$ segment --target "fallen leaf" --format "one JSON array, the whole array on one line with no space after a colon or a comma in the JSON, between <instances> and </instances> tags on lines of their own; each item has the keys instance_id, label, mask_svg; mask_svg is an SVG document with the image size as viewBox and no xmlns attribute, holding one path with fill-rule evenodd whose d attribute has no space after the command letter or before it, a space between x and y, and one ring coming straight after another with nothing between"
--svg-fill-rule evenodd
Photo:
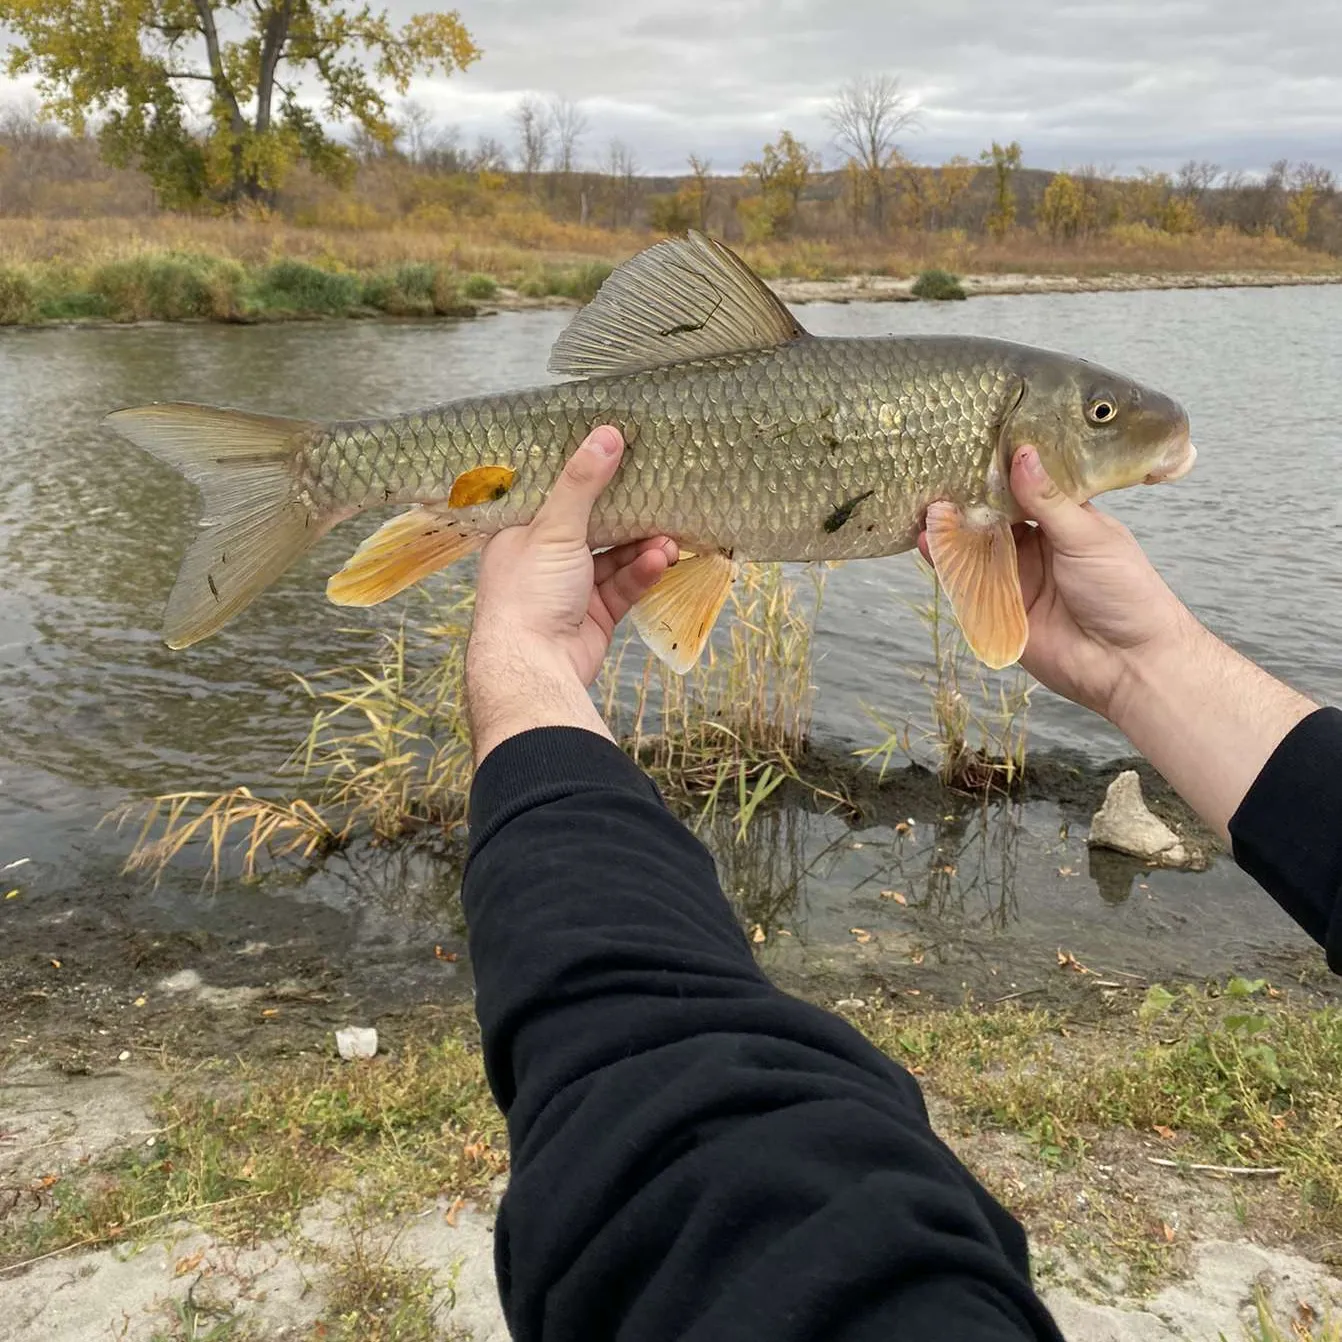
<instances>
[{"instance_id":1,"label":"fallen leaf","mask_svg":"<svg viewBox=\"0 0 1342 1342\"><path fill-rule=\"evenodd\" d=\"M60 1180L61 1175L55 1174L47 1174L34 1181L31 1186L32 1191L37 1192L45 1191L56 1185Z\"/></svg>"},{"instance_id":2,"label":"fallen leaf","mask_svg":"<svg viewBox=\"0 0 1342 1342\"><path fill-rule=\"evenodd\" d=\"M951 864L944 864L940 869L942 873L949 875L955 875L957 871L956 866Z\"/></svg>"},{"instance_id":3,"label":"fallen leaf","mask_svg":"<svg viewBox=\"0 0 1342 1342\"><path fill-rule=\"evenodd\" d=\"M264 1018L269 1018L277 1016L279 1013L279 1008L268 1008L262 1010L260 1014Z\"/></svg>"},{"instance_id":4,"label":"fallen leaf","mask_svg":"<svg viewBox=\"0 0 1342 1342\"><path fill-rule=\"evenodd\" d=\"M20 888L14 888L7 892L5 896L5 900L11 900L17 898L20 894Z\"/></svg>"},{"instance_id":5,"label":"fallen leaf","mask_svg":"<svg viewBox=\"0 0 1342 1342\"><path fill-rule=\"evenodd\" d=\"M441 945L435 945L434 950L435 958L450 963L456 963L459 959L459 954L455 952L444 951Z\"/></svg>"},{"instance_id":6,"label":"fallen leaf","mask_svg":"<svg viewBox=\"0 0 1342 1342\"><path fill-rule=\"evenodd\" d=\"M1079 962L1070 951L1063 951L1060 947L1057 952L1058 966L1070 969L1081 974L1089 974L1093 972Z\"/></svg>"},{"instance_id":7,"label":"fallen leaf","mask_svg":"<svg viewBox=\"0 0 1342 1342\"><path fill-rule=\"evenodd\" d=\"M203 1260L206 1252L202 1249L192 1254L178 1259L174 1266L174 1276L179 1277L187 1274L195 1270Z\"/></svg>"},{"instance_id":8,"label":"fallen leaf","mask_svg":"<svg viewBox=\"0 0 1342 1342\"><path fill-rule=\"evenodd\" d=\"M920 951L910 955L910 961L913 965L918 966L924 962L924 953Z\"/></svg>"},{"instance_id":9,"label":"fallen leaf","mask_svg":"<svg viewBox=\"0 0 1342 1342\"><path fill-rule=\"evenodd\" d=\"M854 850L860 850L865 846L861 841L851 843L851 848Z\"/></svg>"},{"instance_id":10,"label":"fallen leaf","mask_svg":"<svg viewBox=\"0 0 1342 1342\"><path fill-rule=\"evenodd\" d=\"M872 933L864 928L850 928L850 934L857 940L859 944L864 944L869 943L872 939Z\"/></svg>"},{"instance_id":11,"label":"fallen leaf","mask_svg":"<svg viewBox=\"0 0 1342 1342\"><path fill-rule=\"evenodd\" d=\"M915 989L904 989L905 995L912 996L921 996L921 990Z\"/></svg>"},{"instance_id":12,"label":"fallen leaf","mask_svg":"<svg viewBox=\"0 0 1342 1342\"><path fill-rule=\"evenodd\" d=\"M1057 869L1059 877L1069 877L1075 875L1075 872L1073 868L1069 866L1064 866Z\"/></svg>"},{"instance_id":13,"label":"fallen leaf","mask_svg":"<svg viewBox=\"0 0 1342 1342\"><path fill-rule=\"evenodd\" d=\"M448 1226L455 1228L457 1224L457 1219L460 1213L465 1208L465 1199L459 1196L453 1202L445 1214L444 1220Z\"/></svg>"},{"instance_id":14,"label":"fallen leaf","mask_svg":"<svg viewBox=\"0 0 1342 1342\"><path fill-rule=\"evenodd\" d=\"M239 1177L248 1180L254 1179L255 1171L255 1155L249 1155L243 1166L239 1169Z\"/></svg>"},{"instance_id":15,"label":"fallen leaf","mask_svg":"<svg viewBox=\"0 0 1342 1342\"><path fill-rule=\"evenodd\" d=\"M781 928L777 930L777 935L790 937L794 935L790 930Z\"/></svg>"},{"instance_id":16,"label":"fallen leaf","mask_svg":"<svg viewBox=\"0 0 1342 1342\"><path fill-rule=\"evenodd\" d=\"M751 936L752 943L758 944L763 943L766 939L766 934L763 928L760 924L755 924L752 929Z\"/></svg>"},{"instance_id":17,"label":"fallen leaf","mask_svg":"<svg viewBox=\"0 0 1342 1342\"><path fill-rule=\"evenodd\" d=\"M879 892L882 899L892 900L896 903L902 906L907 906L908 901L907 897L904 893L894 890L883 890Z\"/></svg>"},{"instance_id":18,"label":"fallen leaf","mask_svg":"<svg viewBox=\"0 0 1342 1342\"><path fill-rule=\"evenodd\" d=\"M1158 1124L1154 1124L1151 1129L1158 1134L1163 1140L1174 1140L1176 1136L1176 1132L1166 1125Z\"/></svg>"},{"instance_id":19,"label":"fallen leaf","mask_svg":"<svg viewBox=\"0 0 1342 1342\"><path fill-rule=\"evenodd\" d=\"M1166 1223L1162 1223L1162 1230L1165 1240L1170 1243L1174 1242L1176 1233L1173 1227Z\"/></svg>"},{"instance_id":20,"label":"fallen leaf","mask_svg":"<svg viewBox=\"0 0 1342 1342\"><path fill-rule=\"evenodd\" d=\"M49 961L51 965L58 970L62 968L62 962L58 959L53 958Z\"/></svg>"},{"instance_id":21,"label":"fallen leaf","mask_svg":"<svg viewBox=\"0 0 1342 1342\"><path fill-rule=\"evenodd\" d=\"M911 1075L919 1077L924 1076L925 1072L923 1067L919 1065L914 1065L907 1068Z\"/></svg>"},{"instance_id":22,"label":"fallen leaf","mask_svg":"<svg viewBox=\"0 0 1342 1342\"><path fill-rule=\"evenodd\" d=\"M134 999L133 1006L138 1008L145 1006L147 1002L147 997L141 996Z\"/></svg>"},{"instance_id":23,"label":"fallen leaf","mask_svg":"<svg viewBox=\"0 0 1342 1342\"><path fill-rule=\"evenodd\" d=\"M902 821L897 823L894 827L896 834L902 836L908 834L912 827L912 822L906 822Z\"/></svg>"},{"instance_id":24,"label":"fallen leaf","mask_svg":"<svg viewBox=\"0 0 1342 1342\"><path fill-rule=\"evenodd\" d=\"M131 1056L130 1050L122 1050L118 1055L118 1061L123 1062L128 1061Z\"/></svg>"}]
</instances>

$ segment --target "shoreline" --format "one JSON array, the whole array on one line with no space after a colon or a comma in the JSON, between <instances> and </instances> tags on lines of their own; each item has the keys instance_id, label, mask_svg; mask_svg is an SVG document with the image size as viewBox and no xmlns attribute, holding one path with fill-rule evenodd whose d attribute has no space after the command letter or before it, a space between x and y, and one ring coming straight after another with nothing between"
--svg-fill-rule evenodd
<instances>
[{"instance_id":1,"label":"shoreline","mask_svg":"<svg viewBox=\"0 0 1342 1342\"><path fill-rule=\"evenodd\" d=\"M577 311L589 300L560 294L530 296L503 285L487 300L462 303L450 311L431 314L393 314L373 308L355 308L343 313L290 311L260 312L222 317L155 318L126 320L104 317L66 317L0 324L0 331L33 332L64 330L124 330L142 327L200 325L264 326L357 321L391 324L421 324L482 318L506 313L548 310ZM1261 271L1107 273L1095 275L1013 273L964 275L959 277L967 298L1158 291L1342 286L1341 271L1305 273ZM910 290L917 279L864 274L832 279L781 278L764 281L788 305L937 302L915 297Z\"/></svg>"}]
</instances>

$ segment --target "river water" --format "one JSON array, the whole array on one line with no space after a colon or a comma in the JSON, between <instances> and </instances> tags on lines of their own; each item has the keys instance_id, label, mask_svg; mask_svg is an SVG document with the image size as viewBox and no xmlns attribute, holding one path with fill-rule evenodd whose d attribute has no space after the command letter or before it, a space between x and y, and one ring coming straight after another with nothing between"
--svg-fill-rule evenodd
<instances>
[{"instance_id":1,"label":"river water","mask_svg":"<svg viewBox=\"0 0 1342 1342\"><path fill-rule=\"evenodd\" d=\"M355 656L368 645L354 626L395 621L395 606L360 617L327 605L321 588L360 535L342 527L222 635L185 653L170 653L158 640L159 613L194 521L192 490L99 426L101 415L119 406L163 398L205 401L315 418L372 415L545 380L546 354L569 314L542 310L460 323L165 327L8 332L0 337L0 685L0 864L30 858L14 875L25 899L128 890L116 871L130 840L96 822L123 799L179 788L267 784L304 731L308 712L291 673L316 671ZM1175 486L1127 491L1109 499L1193 610L1231 642L1311 695L1342 700L1342 380L1342 287L979 298L963 305L807 305L799 316L817 334L960 332L995 335L1080 353L1168 390L1188 406L1200 455L1195 473ZM949 917L988 936L1075 937L1122 909L1123 944L1178 930L1202 901L1226 925L1217 944L1235 945L1252 900L1254 938L1290 941L1290 930L1232 870L1130 883L1117 898L1083 875L1071 890L1041 876L1085 863L1084 851L1055 842L1065 815L1035 808L1001 823L1028 841L1038 898L1020 877L982 878L983 908L955 884L913 930L925 941ZM927 664L927 638L910 606L927 592L911 556L852 564L830 574L817 639L815 739L838 750L869 743L878 736L868 711L896 720L926 712L913 676ZM857 915L900 919L893 904L862 904L874 888L908 878L904 863L934 870L943 842L929 830L915 843L881 830L865 842L836 818L792 816L740 886L791 888L794 930L818 927L841 945ZM1106 760L1123 753L1123 743L1096 719L1040 691L1031 710L1032 743ZM436 890L444 877L398 872L287 888L297 897L358 909L363 892L379 883ZM187 920L207 917L195 876L165 882L151 902ZM1000 848L999 825L974 839L971 826L955 842ZM791 850L791 874L759 875ZM223 892L208 899L208 916L219 916Z\"/></svg>"}]
</instances>

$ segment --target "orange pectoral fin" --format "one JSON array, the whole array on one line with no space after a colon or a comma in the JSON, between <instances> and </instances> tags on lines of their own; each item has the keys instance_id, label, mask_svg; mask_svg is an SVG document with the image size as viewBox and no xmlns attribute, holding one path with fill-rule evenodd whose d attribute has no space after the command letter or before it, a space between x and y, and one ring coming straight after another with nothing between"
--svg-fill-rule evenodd
<instances>
[{"instance_id":1,"label":"orange pectoral fin","mask_svg":"<svg viewBox=\"0 0 1342 1342\"><path fill-rule=\"evenodd\" d=\"M980 660L994 670L1014 664L1023 653L1028 637L1028 622L1019 581L1016 546L1010 525L1005 519L989 526L974 526L957 505L941 502L929 506L926 526L928 546L938 576L969 647Z\"/></svg>"},{"instance_id":2,"label":"orange pectoral fin","mask_svg":"<svg viewBox=\"0 0 1342 1342\"><path fill-rule=\"evenodd\" d=\"M698 660L730 592L736 573L736 566L726 554L715 552L684 559L670 569L633 609L632 618L640 636L648 648L678 674L686 674Z\"/></svg>"},{"instance_id":3,"label":"orange pectoral fin","mask_svg":"<svg viewBox=\"0 0 1342 1342\"><path fill-rule=\"evenodd\" d=\"M456 478L449 493L448 506L454 509L476 506L501 499L510 491L517 474L512 468L501 466L481 466L465 472Z\"/></svg>"},{"instance_id":4,"label":"orange pectoral fin","mask_svg":"<svg viewBox=\"0 0 1342 1342\"><path fill-rule=\"evenodd\" d=\"M327 583L327 597L336 605L365 607L380 604L434 572L451 564L481 546L484 538L477 535L463 535L449 519L418 506L390 520L363 543L340 570Z\"/></svg>"}]
</instances>

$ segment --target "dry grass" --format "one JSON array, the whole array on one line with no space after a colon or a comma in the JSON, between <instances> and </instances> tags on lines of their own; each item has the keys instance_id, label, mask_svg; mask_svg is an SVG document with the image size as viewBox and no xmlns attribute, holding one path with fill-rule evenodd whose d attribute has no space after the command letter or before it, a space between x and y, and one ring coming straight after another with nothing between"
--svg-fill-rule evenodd
<instances>
[{"instance_id":1,"label":"dry grass","mask_svg":"<svg viewBox=\"0 0 1342 1342\"><path fill-rule=\"evenodd\" d=\"M1003 678L991 679L964 641L933 568L919 558L919 567L929 588L929 598L913 607L928 636L932 670L911 672L926 692L931 717L929 725L892 724L878 713L867 711L884 734L882 742L856 752L860 758L879 765L882 779L897 755L914 761L931 749L944 786L971 793L1009 792L1022 778L1026 767L1031 680L1018 669Z\"/></svg>"}]
</instances>

